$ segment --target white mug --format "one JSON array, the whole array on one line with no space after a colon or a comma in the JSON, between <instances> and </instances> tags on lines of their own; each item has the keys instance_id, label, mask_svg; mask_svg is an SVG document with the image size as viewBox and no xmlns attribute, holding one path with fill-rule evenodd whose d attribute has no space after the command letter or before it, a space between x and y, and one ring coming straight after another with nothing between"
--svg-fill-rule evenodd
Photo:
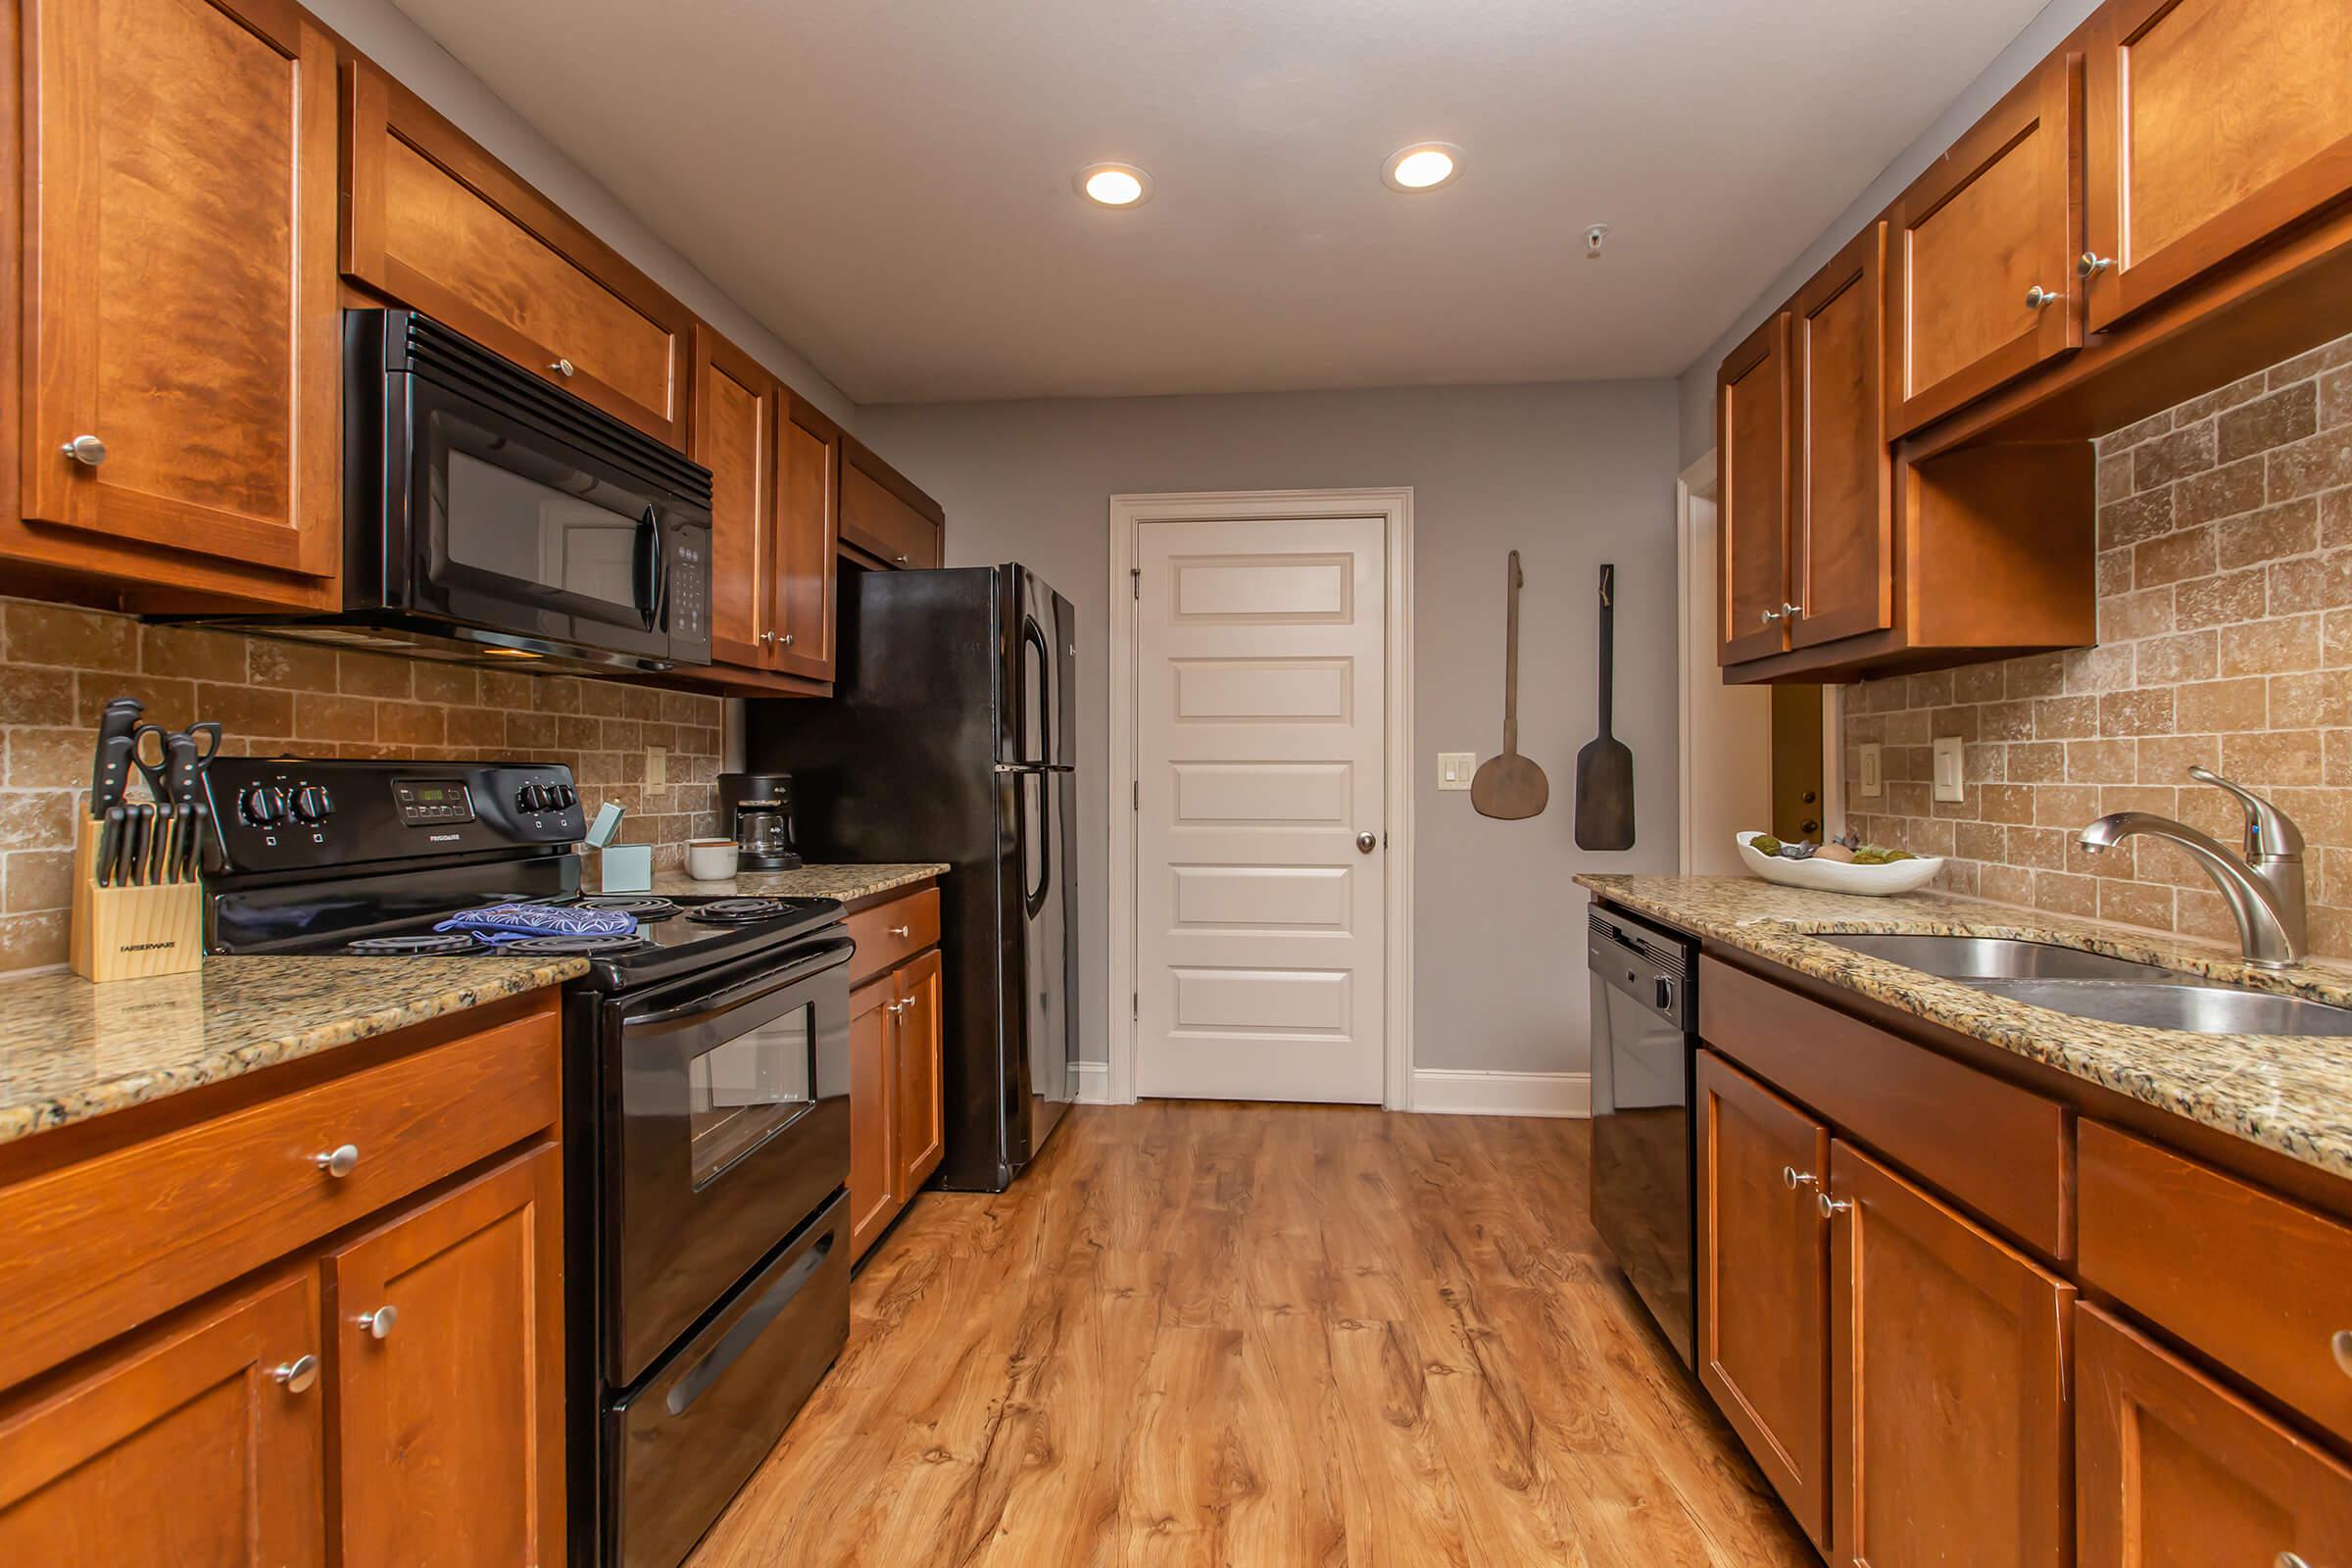
<instances>
[{"instance_id":1,"label":"white mug","mask_svg":"<svg viewBox=\"0 0 2352 1568\"><path fill-rule=\"evenodd\" d=\"M737 846L731 839L690 839L686 846L686 870L692 879L704 881L722 881L732 878L736 873L739 852Z\"/></svg>"}]
</instances>

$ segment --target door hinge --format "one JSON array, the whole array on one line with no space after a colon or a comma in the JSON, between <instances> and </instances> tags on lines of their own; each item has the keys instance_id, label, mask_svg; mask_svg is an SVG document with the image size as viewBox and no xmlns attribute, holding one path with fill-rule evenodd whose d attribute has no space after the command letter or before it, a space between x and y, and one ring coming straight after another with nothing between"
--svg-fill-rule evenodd
<instances>
[{"instance_id":1,"label":"door hinge","mask_svg":"<svg viewBox=\"0 0 2352 1568\"><path fill-rule=\"evenodd\" d=\"M1141 568L1137 567L1131 567L1131 584L1132 596L1135 600L1140 601L1140 590Z\"/></svg>"},{"instance_id":2,"label":"door hinge","mask_svg":"<svg viewBox=\"0 0 2352 1568\"><path fill-rule=\"evenodd\" d=\"M1140 1019L1140 993L1131 993L1131 1020Z\"/></svg>"},{"instance_id":3,"label":"door hinge","mask_svg":"<svg viewBox=\"0 0 2352 1568\"><path fill-rule=\"evenodd\" d=\"M1131 809L1140 812L1140 779L1133 782L1132 789Z\"/></svg>"}]
</instances>

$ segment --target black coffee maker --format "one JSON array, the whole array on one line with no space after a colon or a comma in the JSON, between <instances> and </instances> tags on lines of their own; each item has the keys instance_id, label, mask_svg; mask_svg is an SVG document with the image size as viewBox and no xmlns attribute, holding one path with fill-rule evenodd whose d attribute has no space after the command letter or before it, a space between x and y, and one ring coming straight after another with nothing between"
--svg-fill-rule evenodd
<instances>
[{"instance_id":1,"label":"black coffee maker","mask_svg":"<svg viewBox=\"0 0 2352 1568\"><path fill-rule=\"evenodd\" d=\"M737 845L740 872L801 869L805 861L797 851L792 818L792 778L785 773L723 773L718 776L720 829Z\"/></svg>"}]
</instances>

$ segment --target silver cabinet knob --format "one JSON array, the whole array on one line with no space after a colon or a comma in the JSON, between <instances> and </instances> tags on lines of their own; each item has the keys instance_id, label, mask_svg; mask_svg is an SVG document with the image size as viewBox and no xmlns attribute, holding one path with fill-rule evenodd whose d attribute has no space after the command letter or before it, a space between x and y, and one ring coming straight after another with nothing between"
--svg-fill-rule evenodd
<instances>
[{"instance_id":1,"label":"silver cabinet knob","mask_svg":"<svg viewBox=\"0 0 2352 1568\"><path fill-rule=\"evenodd\" d=\"M893 557L895 563L901 565L905 565L910 564L910 556L904 554L898 554Z\"/></svg>"},{"instance_id":2,"label":"silver cabinet knob","mask_svg":"<svg viewBox=\"0 0 2352 1568\"><path fill-rule=\"evenodd\" d=\"M341 1179L351 1174L359 1161L360 1152L354 1145L346 1144L326 1152L313 1155L314 1162L318 1168L331 1177Z\"/></svg>"},{"instance_id":3,"label":"silver cabinet knob","mask_svg":"<svg viewBox=\"0 0 2352 1568\"><path fill-rule=\"evenodd\" d=\"M549 366L550 370L567 379L574 375L576 367L566 358L560 358Z\"/></svg>"},{"instance_id":4,"label":"silver cabinet knob","mask_svg":"<svg viewBox=\"0 0 2352 1568\"><path fill-rule=\"evenodd\" d=\"M888 935L899 938L908 938L911 933L910 925L900 925L889 928Z\"/></svg>"},{"instance_id":5,"label":"silver cabinet knob","mask_svg":"<svg viewBox=\"0 0 2352 1568\"><path fill-rule=\"evenodd\" d=\"M1768 609L1760 612L1760 622L1765 625L1770 625L1783 618L1785 611L1777 609Z\"/></svg>"},{"instance_id":6,"label":"silver cabinet knob","mask_svg":"<svg viewBox=\"0 0 2352 1568\"><path fill-rule=\"evenodd\" d=\"M783 646L790 647L795 644L796 638L794 634L787 632L782 636L781 641Z\"/></svg>"},{"instance_id":7,"label":"silver cabinet knob","mask_svg":"<svg viewBox=\"0 0 2352 1568\"><path fill-rule=\"evenodd\" d=\"M2291 1549L2280 1551L2275 1560L2275 1568L2310 1568L2308 1561Z\"/></svg>"},{"instance_id":8,"label":"silver cabinet knob","mask_svg":"<svg viewBox=\"0 0 2352 1568\"><path fill-rule=\"evenodd\" d=\"M1784 1165L1782 1172L1782 1178L1786 1187L1792 1191L1811 1185L1817 1180L1811 1173L1798 1171L1791 1165Z\"/></svg>"},{"instance_id":9,"label":"silver cabinet knob","mask_svg":"<svg viewBox=\"0 0 2352 1568\"><path fill-rule=\"evenodd\" d=\"M2330 1337L2330 1347L2333 1357L2340 1370L2352 1377L2352 1330L2337 1330Z\"/></svg>"},{"instance_id":10,"label":"silver cabinet knob","mask_svg":"<svg viewBox=\"0 0 2352 1568\"><path fill-rule=\"evenodd\" d=\"M1371 832L1358 832L1354 840L1355 846L1361 854L1370 855L1378 845L1378 836Z\"/></svg>"},{"instance_id":11,"label":"silver cabinet knob","mask_svg":"<svg viewBox=\"0 0 2352 1568\"><path fill-rule=\"evenodd\" d=\"M361 1314L353 1320L372 1338L379 1341L387 1339L397 1324L399 1314L396 1307L388 1304L369 1312Z\"/></svg>"},{"instance_id":12,"label":"silver cabinet knob","mask_svg":"<svg viewBox=\"0 0 2352 1568\"><path fill-rule=\"evenodd\" d=\"M2091 251L2086 251L2078 259L2077 270L2079 276L2089 279L2113 268L2115 264L2113 258L2104 258Z\"/></svg>"},{"instance_id":13,"label":"silver cabinet knob","mask_svg":"<svg viewBox=\"0 0 2352 1568\"><path fill-rule=\"evenodd\" d=\"M757 638L762 645L772 645L775 640L775 633L771 631L761 631Z\"/></svg>"},{"instance_id":14,"label":"silver cabinet knob","mask_svg":"<svg viewBox=\"0 0 2352 1568\"><path fill-rule=\"evenodd\" d=\"M318 1363L316 1355L305 1353L294 1360L271 1369L270 1376L290 1393L299 1394L306 1392L317 1382Z\"/></svg>"},{"instance_id":15,"label":"silver cabinet knob","mask_svg":"<svg viewBox=\"0 0 2352 1568\"><path fill-rule=\"evenodd\" d=\"M1850 1200L1836 1200L1826 1192L1817 1193L1816 1200L1818 1211L1823 1219L1833 1219L1838 1214L1850 1210L1852 1206Z\"/></svg>"},{"instance_id":16,"label":"silver cabinet knob","mask_svg":"<svg viewBox=\"0 0 2352 1568\"><path fill-rule=\"evenodd\" d=\"M1781 609L1781 612L1784 616L1794 617L1802 616L1803 611L1802 606L1794 603L1784 603Z\"/></svg>"},{"instance_id":17,"label":"silver cabinet knob","mask_svg":"<svg viewBox=\"0 0 2352 1568\"><path fill-rule=\"evenodd\" d=\"M2061 293L2049 291L2036 284L2028 291L2026 302L2030 308L2038 311L2064 297Z\"/></svg>"},{"instance_id":18,"label":"silver cabinet knob","mask_svg":"<svg viewBox=\"0 0 2352 1568\"><path fill-rule=\"evenodd\" d=\"M106 461L108 454L104 442L96 435L82 434L74 437L65 443L61 449L63 455L89 467L99 466Z\"/></svg>"}]
</instances>

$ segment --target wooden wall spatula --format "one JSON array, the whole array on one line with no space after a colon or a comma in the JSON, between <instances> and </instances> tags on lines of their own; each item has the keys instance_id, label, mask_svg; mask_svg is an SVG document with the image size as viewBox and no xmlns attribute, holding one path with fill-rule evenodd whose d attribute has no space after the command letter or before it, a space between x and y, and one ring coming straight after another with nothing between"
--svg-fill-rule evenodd
<instances>
[{"instance_id":1,"label":"wooden wall spatula","mask_svg":"<svg viewBox=\"0 0 2352 1568\"><path fill-rule=\"evenodd\" d=\"M1543 812L1548 801L1548 783L1541 767L1517 752L1518 729L1519 606L1523 578L1518 551L1509 553L1504 729L1502 754L1482 763L1472 779L1472 805L1479 813L1500 819L1525 819Z\"/></svg>"},{"instance_id":2,"label":"wooden wall spatula","mask_svg":"<svg viewBox=\"0 0 2352 1568\"><path fill-rule=\"evenodd\" d=\"M1629 749L1612 735L1613 682L1613 564L1602 564L1599 569L1598 736L1580 750L1577 764L1577 793L1575 807L1575 840L1585 850L1619 851L1630 849L1635 841L1633 759Z\"/></svg>"}]
</instances>

